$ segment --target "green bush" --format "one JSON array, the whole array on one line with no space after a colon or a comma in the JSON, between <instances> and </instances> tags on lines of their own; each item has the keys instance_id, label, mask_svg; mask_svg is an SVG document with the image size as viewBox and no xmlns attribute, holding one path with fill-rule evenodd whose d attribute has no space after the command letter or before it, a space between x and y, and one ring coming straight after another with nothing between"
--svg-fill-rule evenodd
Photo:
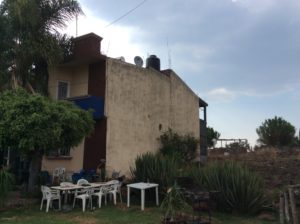
<instances>
[{"instance_id":1,"label":"green bush","mask_svg":"<svg viewBox=\"0 0 300 224\"><path fill-rule=\"evenodd\" d=\"M188 162L192 161L195 157L196 150L198 145L198 140L194 137L190 135L186 135L182 136L174 132L170 129L169 130L161 135L159 139L161 144L160 152L164 155L166 156L170 156L179 158L182 162Z\"/></svg>"},{"instance_id":2,"label":"green bush","mask_svg":"<svg viewBox=\"0 0 300 224\"><path fill-rule=\"evenodd\" d=\"M13 175L10 173L5 169L0 168L0 207L2 207L8 195L8 192L12 189L14 180Z\"/></svg>"},{"instance_id":3,"label":"green bush","mask_svg":"<svg viewBox=\"0 0 300 224\"><path fill-rule=\"evenodd\" d=\"M234 212L242 214L254 214L258 213L266 202L264 195L263 188L263 182L261 178L255 173L251 171L245 166L235 162L229 161L222 164L218 163L212 164L200 169L195 167L190 170L190 174L197 184L203 187L207 190L212 191L218 191L220 192L217 198L217 205L219 209L223 211Z\"/></svg>"},{"instance_id":4,"label":"green bush","mask_svg":"<svg viewBox=\"0 0 300 224\"><path fill-rule=\"evenodd\" d=\"M135 159L135 167L131 167L131 173L134 181L141 182L145 182L149 181L153 183L159 183L159 189L166 192L166 189L174 184L175 177L178 175L178 163L175 158L167 157L163 157L162 155L150 153L146 153L139 156Z\"/></svg>"},{"instance_id":5,"label":"green bush","mask_svg":"<svg viewBox=\"0 0 300 224\"><path fill-rule=\"evenodd\" d=\"M185 200L184 196L181 191L179 187L175 182L173 186L169 188L162 203L160 208L161 208L164 213L164 215L165 219L169 219L172 221L173 221L175 217L177 212L182 210L187 207L187 204Z\"/></svg>"}]
</instances>

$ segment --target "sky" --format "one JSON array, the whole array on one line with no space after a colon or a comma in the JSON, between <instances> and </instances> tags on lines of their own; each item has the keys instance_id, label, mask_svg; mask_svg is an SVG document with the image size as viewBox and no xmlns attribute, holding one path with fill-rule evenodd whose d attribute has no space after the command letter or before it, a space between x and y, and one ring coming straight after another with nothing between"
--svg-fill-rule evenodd
<instances>
[{"instance_id":1,"label":"sky","mask_svg":"<svg viewBox=\"0 0 300 224\"><path fill-rule=\"evenodd\" d=\"M103 37L101 52L111 57L118 57L123 56L127 62L132 63L135 56L141 56L145 61L148 55L155 54L161 59L161 69L171 68L208 104L207 113L208 126L212 127L220 133L222 138L247 138L253 147L257 139L256 128L260 126L264 120L278 116L282 117L296 127L298 133L300 126L300 1L296 0L160 0L79 0L85 15L78 18L78 35L93 32ZM76 36L76 25L74 21L64 30L71 35ZM139 5L139 7L115 23L111 23Z\"/></svg>"}]
</instances>

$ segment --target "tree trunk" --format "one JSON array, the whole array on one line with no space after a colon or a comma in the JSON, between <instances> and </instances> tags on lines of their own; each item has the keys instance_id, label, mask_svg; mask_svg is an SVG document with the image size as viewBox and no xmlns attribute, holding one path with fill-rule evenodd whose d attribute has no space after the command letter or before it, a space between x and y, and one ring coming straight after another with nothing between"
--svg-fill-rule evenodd
<instances>
[{"instance_id":1,"label":"tree trunk","mask_svg":"<svg viewBox=\"0 0 300 224\"><path fill-rule=\"evenodd\" d=\"M36 184L38 183L38 179L41 168L42 158L43 154L38 150L35 150L32 154L31 160L29 166L29 172L28 187L28 191L31 192L32 192L36 190Z\"/></svg>"}]
</instances>

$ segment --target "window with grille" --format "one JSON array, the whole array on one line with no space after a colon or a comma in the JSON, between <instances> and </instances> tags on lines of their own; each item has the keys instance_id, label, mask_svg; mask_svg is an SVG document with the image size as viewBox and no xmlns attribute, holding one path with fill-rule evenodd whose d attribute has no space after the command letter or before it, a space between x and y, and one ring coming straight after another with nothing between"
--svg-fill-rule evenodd
<instances>
[{"instance_id":1,"label":"window with grille","mask_svg":"<svg viewBox=\"0 0 300 224\"><path fill-rule=\"evenodd\" d=\"M47 156L62 157L66 156L70 156L70 148L61 148L56 150L52 150L48 152L47 151Z\"/></svg>"},{"instance_id":2,"label":"window with grille","mask_svg":"<svg viewBox=\"0 0 300 224\"><path fill-rule=\"evenodd\" d=\"M69 83L65 81L58 81L58 86L57 99L64 99L68 97L69 95Z\"/></svg>"}]
</instances>

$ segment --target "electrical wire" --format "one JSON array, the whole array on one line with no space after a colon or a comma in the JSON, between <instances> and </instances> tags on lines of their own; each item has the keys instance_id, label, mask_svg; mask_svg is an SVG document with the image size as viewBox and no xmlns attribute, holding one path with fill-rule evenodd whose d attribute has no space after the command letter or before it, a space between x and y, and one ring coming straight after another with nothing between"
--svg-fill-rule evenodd
<instances>
[{"instance_id":1,"label":"electrical wire","mask_svg":"<svg viewBox=\"0 0 300 224\"><path fill-rule=\"evenodd\" d=\"M103 28L106 28L112 25L128 15L135 10L144 4L147 0L143 0L143 1L133 8L121 16L110 23Z\"/></svg>"}]
</instances>

